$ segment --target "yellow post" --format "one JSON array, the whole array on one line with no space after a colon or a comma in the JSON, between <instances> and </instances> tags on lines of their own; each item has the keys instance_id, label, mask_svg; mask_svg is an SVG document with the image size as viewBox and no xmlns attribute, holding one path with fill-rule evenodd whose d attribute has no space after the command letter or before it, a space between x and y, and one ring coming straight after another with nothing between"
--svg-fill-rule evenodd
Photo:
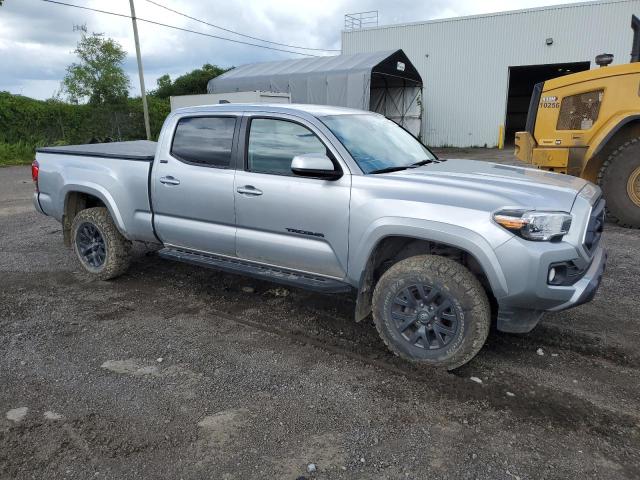
<instances>
[{"instance_id":1,"label":"yellow post","mask_svg":"<svg viewBox=\"0 0 640 480\"><path fill-rule=\"evenodd\" d=\"M498 140L498 147L499 149L503 149L504 147L504 125L500 125L499 127Z\"/></svg>"}]
</instances>

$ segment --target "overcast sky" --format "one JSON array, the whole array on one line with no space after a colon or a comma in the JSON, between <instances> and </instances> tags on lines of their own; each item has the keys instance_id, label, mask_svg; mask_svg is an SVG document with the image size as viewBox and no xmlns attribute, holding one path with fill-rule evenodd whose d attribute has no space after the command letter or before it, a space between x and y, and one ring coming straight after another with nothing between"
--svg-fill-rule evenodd
<instances>
[{"instance_id":1,"label":"overcast sky","mask_svg":"<svg viewBox=\"0 0 640 480\"><path fill-rule=\"evenodd\" d=\"M426 1L404 0L306 0L153 0L158 3L209 22L250 35L281 43L319 48L340 49L340 31L344 27L344 13L378 10L380 25L461 16L565 3L572 0L432 0ZM139 95L139 89L131 20L35 0L5 0L0 10L0 89L41 99L50 98L59 87L66 66L74 61L73 50L80 36L73 25L86 25L89 32L99 32L115 39L123 45L128 54L125 68L131 79L132 95ZM173 78L209 62L225 67L248 63L289 58L304 58L297 55L236 44L140 22L139 28L147 89L154 88L159 75L167 73ZM145 0L136 0L136 14L140 17L198 31L240 39L236 36L195 22L165 10ZM61 0L70 3L130 15L129 0Z\"/></svg>"}]
</instances>

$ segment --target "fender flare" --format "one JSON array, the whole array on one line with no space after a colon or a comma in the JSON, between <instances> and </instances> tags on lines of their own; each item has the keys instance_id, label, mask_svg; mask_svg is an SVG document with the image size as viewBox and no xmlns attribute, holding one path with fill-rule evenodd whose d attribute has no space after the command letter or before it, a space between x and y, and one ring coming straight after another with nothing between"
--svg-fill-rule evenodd
<instances>
[{"instance_id":1,"label":"fender flare","mask_svg":"<svg viewBox=\"0 0 640 480\"><path fill-rule=\"evenodd\" d=\"M366 304L361 297L369 294L370 290L366 290L367 267L374 252L380 242L389 237L403 237L443 244L462 250L474 258L478 263L486 276L494 296L498 298L505 296L508 292L507 282L494 250L497 246L493 247L480 235L474 231L460 226L433 221L407 218L397 218L385 217L374 222L364 234L363 239L359 247L352 251L357 252L363 252L353 256L349 262L349 272L360 272L360 276L357 280L358 296L356 310L356 320L360 320L369 313L364 313L368 308Z\"/></svg>"},{"instance_id":2,"label":"fender flare","mask_svg":"<svg viewBox=\"0 0 640 480\"><path fill-rule=\"evenodd\" d=\"M77 182L70 184L65 184L61 195L63 199L62 212L64 213L66 208L67 202L70 194L76 192L88 194L100 199L108 210L117 228L123 236L127 237L123 219L115 201L111 194L102 186L89 182Z\"/></svg>"},{"instance_id":3,"label":"fender flare","mask_svg":"<svg viewBox=\"0 0 640 480\"><path fill-rule=\"evenodd\" d=\"M613 127L609 129L607 133L598 141L596 146L593 151L588 157L591 158L595 157L610 140L626 125L634 121L640 121L640 114L634 114L624 117L615 123Z\"/></svg>"}]
</instances>

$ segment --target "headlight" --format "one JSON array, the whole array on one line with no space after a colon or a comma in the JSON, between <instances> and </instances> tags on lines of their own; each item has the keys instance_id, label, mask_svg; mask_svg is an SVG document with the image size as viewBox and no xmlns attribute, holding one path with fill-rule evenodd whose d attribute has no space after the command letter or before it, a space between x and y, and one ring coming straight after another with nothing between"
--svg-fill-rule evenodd
<instances>
[{"instance_id":1,"label":"headlight","mask_svg":"<svg viewBox=\"0 0 640 480\"><path fill-rule=\"evenodd\" d=\"M563 212L551 212L519 210L501 210L493 214L494 221L506 229L528 240L539 241L548 241L562 236L568 233L571 223L572 217L569 213Z\"/></svg>"}]
</instances>

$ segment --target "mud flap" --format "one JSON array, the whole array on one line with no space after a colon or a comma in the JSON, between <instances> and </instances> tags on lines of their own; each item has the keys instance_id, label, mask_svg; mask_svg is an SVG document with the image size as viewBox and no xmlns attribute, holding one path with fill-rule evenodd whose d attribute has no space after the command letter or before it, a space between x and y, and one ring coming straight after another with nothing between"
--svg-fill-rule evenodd
<instances>
[{"instance_id":1,"label":"mud flap","mask_svg":"<svg viewBox=\"0 0 640 480\"><path fill-rule=\"evenodd\" d=\"M515 308L499 308L497 318L497 330L510 333L527 333L534 329L541 319L544 313L542 310L538 310Z\"/></svg>"}]
</instances>

